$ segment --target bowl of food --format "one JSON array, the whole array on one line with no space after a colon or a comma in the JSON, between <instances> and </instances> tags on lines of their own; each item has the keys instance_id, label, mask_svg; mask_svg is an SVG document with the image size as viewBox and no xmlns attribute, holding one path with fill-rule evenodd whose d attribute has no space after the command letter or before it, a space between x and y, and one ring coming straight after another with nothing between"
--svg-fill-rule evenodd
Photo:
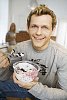
<instances>
[{"instance_id":1,"label":"bowl of food","mask_svg":"<svg viewBox=\"0 0 67 100\"><path fill-rule=\"evenodd\" d=\"M38 75L38 73L40 69L40 67L36 64L31 61L19 61L15 63L14 62L13 66L15 74L16 74L16 78L21 81L24 82L30 82L34 80Z\"/></svg>"}]
</instances>

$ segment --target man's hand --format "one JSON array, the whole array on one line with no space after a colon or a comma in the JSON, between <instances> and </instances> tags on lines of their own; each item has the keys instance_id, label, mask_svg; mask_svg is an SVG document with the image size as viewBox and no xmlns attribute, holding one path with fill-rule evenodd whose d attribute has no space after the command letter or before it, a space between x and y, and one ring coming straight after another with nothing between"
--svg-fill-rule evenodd
<instances>
[{"instance_id":1,"label":"man's hand","mask_svg":"<svg viewBox=\"0 0 67 100\"><path fill-rule=\"evenodd\" d=\"M4 68L8 66L9 65L9 61L6 55L7 54L4 54L1 50L0 52L0 68Z\"/></svg>"},{"instance_id":2,"label":"man's hand","mask_svg":"<svg viewBox=\"0 0 67 100\"><path fill-rule=\"evenodd\" d=\"M28 83L24 83L18 80L17 79L15 75L15 71L13 74L13 79L15 84L16 82L19 86L27 89L31 89L35 84L36 86L37 81L38 83L38 78L33 81Z\"/></svg>"}]
</instances>

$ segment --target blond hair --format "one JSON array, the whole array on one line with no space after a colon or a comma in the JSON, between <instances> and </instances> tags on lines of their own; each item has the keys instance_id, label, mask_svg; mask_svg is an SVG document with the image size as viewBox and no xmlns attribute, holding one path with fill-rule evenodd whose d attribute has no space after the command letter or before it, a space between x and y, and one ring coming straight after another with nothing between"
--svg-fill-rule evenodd
<instances>
[{"instance_id":1,"label":"blond hair","mask_svg":"<svg viewBox=\"0 0 67 100\"><path fill-rule=\"evenodd\" d=\"M38 15L36 16L46 15L50 15L52 18L52 29L56 26L57 20L56 21L56 16L53 11L48 8L48 7L44 5L41 5L35 8L35 9L31 11L27 19L27 24L28 28L29 28L32 15Z\"/></svg>"}]
</instances>

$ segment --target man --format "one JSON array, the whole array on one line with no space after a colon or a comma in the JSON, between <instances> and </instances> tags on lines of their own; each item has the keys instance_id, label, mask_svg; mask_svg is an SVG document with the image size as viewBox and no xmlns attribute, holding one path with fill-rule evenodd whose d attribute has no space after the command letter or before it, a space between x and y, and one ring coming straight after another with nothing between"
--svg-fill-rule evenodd
<instances>
[{"instance_id":1,"label":"man","mask_svg":"<svg viewBox=\"0 0 67 100\"><path fill-rule=\"evenodd\" d=\"M28 83L23 83L16 79L15 73L13 73L13 78L14 82L12 81L8 81L0 82L0 89L5 95L6 96L14 96L24 98L26 96L32 97L32 95L37 98L33 99L35 100L39 100L37 99L44 100L67 100L67 50L66 50L61 46L60 45L55 43L54 41L50 40L52 33L56 25L56 17L54 13L54 12L44 5L41 5L37 7L32 11L30 13L27 20L28 31L31 40L20 43L16 45L15 50L14 48L15 53L20 53L18 52L24 53L23 61L24 60L32 61L40 65L42 69L41 72L40 70L38 77L39 77L39 81L38 79Z\"/></svg>"}]
</instances>

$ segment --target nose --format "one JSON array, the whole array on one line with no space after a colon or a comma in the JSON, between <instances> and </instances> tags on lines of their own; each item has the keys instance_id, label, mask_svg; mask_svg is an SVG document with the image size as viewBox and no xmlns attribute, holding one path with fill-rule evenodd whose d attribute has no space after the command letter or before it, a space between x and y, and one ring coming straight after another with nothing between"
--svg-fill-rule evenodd
<instances>
[{"instance_id":1,"label":"nose","mask_svg":"<svg viewBox=\"0 0 67 100\"><path fill-rule=\"evenodd\" d=\"M41 32L41 27L39 27L36 34L39 35L43 34Z\"/></svg>"}]
</instances>

